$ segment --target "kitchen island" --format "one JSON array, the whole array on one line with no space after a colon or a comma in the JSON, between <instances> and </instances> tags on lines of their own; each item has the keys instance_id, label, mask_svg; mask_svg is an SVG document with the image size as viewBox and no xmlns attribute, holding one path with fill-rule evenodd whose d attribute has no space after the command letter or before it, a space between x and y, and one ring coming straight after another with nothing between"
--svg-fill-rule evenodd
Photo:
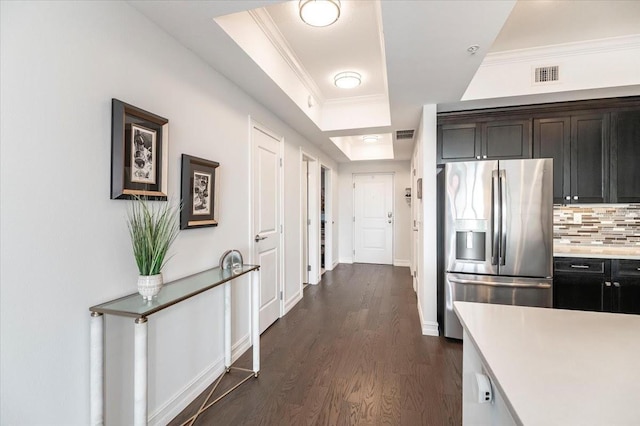
<instances>
[{"instance_id":1,"label":"kitchen island","mask_svg":"<svg viewBox=\"0 0 640 426\"><path fill-rule=\"evenodd\" d=\"M638 425L640 421L640 316L462 302L454 302L454 309L464 327L463 384L463 424L468 425ZM494 403L478 403L476 373L484 374L490 378Z\"/></svg>"}]
</instances>

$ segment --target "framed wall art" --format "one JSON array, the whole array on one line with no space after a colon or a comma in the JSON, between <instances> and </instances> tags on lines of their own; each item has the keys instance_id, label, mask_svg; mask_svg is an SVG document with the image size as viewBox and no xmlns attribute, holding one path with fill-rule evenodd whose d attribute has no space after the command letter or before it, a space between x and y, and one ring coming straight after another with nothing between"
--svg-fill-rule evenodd
<instances>
[{"instance_id":1,"label":"framed wall art","mask_svg":"<svg viewBox=\"0 0 640 426\"><path fill-rule=\"evenodd\" d=\"M182 209L181 213L180 229L187 229L214 226L218 225L219 178L218 171L219 163L192 156L182 153L181 188Z\"/></svg>"},{"instance_id":2,"label":"framed wall art","mask_svg":"<svg viewBox=\"0 0 640 426\"><path fill-rule=\"evenodd\" d=\"M111 199L131 199L137 196L145 197L151 200L167 200L168 142L168 120L157 115L125 103L116 99L112 99L112 139L111 184Z\"/></svg>"}]
</instances>

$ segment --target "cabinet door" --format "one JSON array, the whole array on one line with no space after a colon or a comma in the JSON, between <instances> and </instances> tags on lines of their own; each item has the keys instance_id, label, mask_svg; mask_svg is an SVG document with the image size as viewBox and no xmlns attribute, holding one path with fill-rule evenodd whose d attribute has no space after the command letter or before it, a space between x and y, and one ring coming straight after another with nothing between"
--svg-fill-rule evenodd
<instances>
[{"instance_id":1,"label":"cabinet door","mask_svg":"<svg viewBox=\"0 0 640 426\"><path fill-rule=\"evenodd\" d=\"M640 314L640 279L624 278L614 282L615 288L617 292L617 300L614 302L617 306L614 312L633 314Z\"/></svg>"},{"instance_id":2,"label":"cabinet door","mask_svg":"<svg viewBox=\"0 0 640 426\"><path fill-rule=\"evenodd\" d=\"M608 171L609 167L609 139L608 135L609 127L609 114L587 114L589 115L573 116L571 120L571 180L570 184L571 192L571 201L575 203L604 203L609 201L608 195L609 189Z\"/></svg>"},{"instance_id":3,"label":"cabinet door","mask_svg":"<svg viewBox=\"0 0 640 426\"><path fill-rule=\"evenodd\" d=\"M571 275L555 275L553 282L553 290L554 308L579 310L598 311L602 311L604 302L605 292L604 282L602 278L580 274L573 274Z\"/></svg>"},{"instance_id":4,"label":"cabinet door","mask_svg":"<svg viewBox=\"0 0 640 426\"><path fill-rule=\"evenodd\" d=\"M533 122L533 158L551 158L554 160L553 167L553 199L554 204L558 204L570 202L570 139L571 123L569 117L560 117L556 118L536 119ZM565 199L569 196L569 200Z\"/></svg>"},{"instance_id":5,"label":"cabinet door","mask_svg":"<svg viewBox=\"0 0 640 426\"><path fill-rule=\"evenodd\" d=\"M636 260L613 260L613 282L615 294L613 302L613 312L640 314L640 261Z\"/></svg>"},{"instance_id":6,"label":"cabinet door","mask_svg":"<svg viewBox=\"0 0 640 426\"><path fill-rule=\"evenodd\" d=\"M483 124L482 141L482 159L522 159L531 158L531 120L517 120L489 122Z\"/></svg>"},{"instance_id":7,"label":"cabinet door","mask_svg":"<svg viewBox=\"0 0 640 426\"><path fill-rule=\"evenodd\" d=\"M470 123L466 124L447 124L438 126L438 163L445 163L449 161L466 161L480 159L480 147L481 137L479 127L476 123Z\"/></svg>"},{"instance_id":8,"label":"cabinet door","mask_svg":"<svg viewBox=\"0 0 640 426\"><path fill-rule=\"evenodd\" d=\"M627 111L612 114L611 133L611 167L610 180L611 202L618 203L631 203L640 202L640 111Z\"/></svg>"}]
</instances>

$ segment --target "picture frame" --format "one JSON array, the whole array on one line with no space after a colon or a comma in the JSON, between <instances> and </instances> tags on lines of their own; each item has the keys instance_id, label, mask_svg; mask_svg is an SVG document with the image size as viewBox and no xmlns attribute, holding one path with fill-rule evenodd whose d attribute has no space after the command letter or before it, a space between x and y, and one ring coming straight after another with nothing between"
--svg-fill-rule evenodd
<instances>
[{"instance_id":1,"label":"picture frame","mask_svg":"<svg viewBox=\"0 0 640 426\"><path fill-rule=\"evenodd\" d=\"M111 191L111 199L132 199L136 197L144 197L150 200L167 200L168 174L168 120L164 118L114 98L112 102Z\"/></svg>"},{"instance_id":2,"label":"picture frame","mask_svg":"<svg viewBox=\"0 0 640 426\"><path fill-rule=\"evenodd\" d=\"M180 229L187 229L218 226L219 182L219 163L190 155L182 154L181 179L181 192L182 208L180 218Z\"/></svg>"}]
</instances>

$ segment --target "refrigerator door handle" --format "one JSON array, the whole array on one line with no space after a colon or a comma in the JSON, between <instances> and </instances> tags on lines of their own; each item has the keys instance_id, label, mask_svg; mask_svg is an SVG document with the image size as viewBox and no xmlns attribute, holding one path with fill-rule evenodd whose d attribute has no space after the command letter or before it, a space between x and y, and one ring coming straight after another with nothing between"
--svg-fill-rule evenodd
<instances>
[{"instance_id":1,"label":"refrigerator door handle","mask_svg":"<svg viewBox=\"0 0 640 426\"><path fill-rule=\"evenodd\" d=\"M543 281L527 282L509 282L491 281L487 279L481 280L462 278L458 278L449 276L448 280L453 283L461 284L474 285L478 285L498 287L530 288L547 289L551 288L553 286L548 282Z\"/></svg>"},{"instance_id":2,"label":"refrigerator door handle","mask_svg":"<svg viewBox=\"0 0 640 426\"><path fill-rule=\"evenodd\" d=\"M507 230L507 212L506 189L506 174L505 170L499 170L500 196L500 218L501 222L500 229L501 240L500 245L500 265L506 265L506 252Z\"/></svg>"},{"instance_id":3,"label":"refrigerator door handle","mask_svg":"<svg viewBox=\"0 0 640 426\"><path fill-rule=\"evenodd\" d=\"M491 217L492 229L491 252L491 265L497 265L499 260L499 230L500 222L499 181L499 177L498 170L494 170L492 173L492 200Z\"/></svg>"}]
</instances>

